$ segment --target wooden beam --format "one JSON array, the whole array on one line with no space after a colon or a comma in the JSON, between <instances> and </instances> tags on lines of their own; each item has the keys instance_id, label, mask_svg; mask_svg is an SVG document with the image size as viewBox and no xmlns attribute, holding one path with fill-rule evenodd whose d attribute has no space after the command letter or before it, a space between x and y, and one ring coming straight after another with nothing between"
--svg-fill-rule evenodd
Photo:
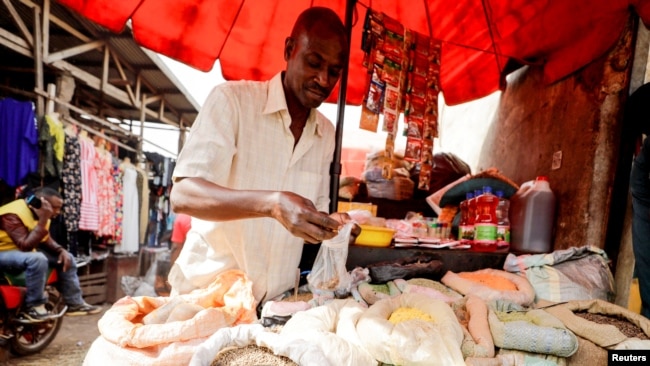
<instances>
[{"instance_id":1,"label":"wooden beam","mask_svg":"<svg viewBox=\"0 0 650 366\"><path fill-rule=\"evenodd\" d=\"M15 52L34 59L33 51L26 41L21 38L16 36L8 31L0 27L0 44L14 51Z\"/></svg>"},{"instance_id":2,"label":"wooden beam","mask_svg":"<svg viewBox=\"0 0 650 366\"><path fill-rule=\"evenodd\" d=\"M49 17L51 22L57 25L69 33L82 41L86 43L91 41L92 39L79 32L71 26L50 12ZM31 8L40 8L40 5L36 4L29 0L20 0L20 2L27 6Z\"/></svg>"},{"instance_id":3,"label":"wooden beam","mask_svg":"<svg viewBox=\"0 0 650 366\"><path fill-rule=\"evenodd\" d=\"M108 79L110 63L110 51L108 47L105 47L104 50L102 69L102 74L100 87L100 91L103 91L106 84L107 86L108 83Z\"/></svg>"},{"instance_id":4,"label":"wooden beam","mask_svg":"<svg viewBox=\"0 0 650 366\"><path fill-rule=\"evenodd\" d=\"M83 34L72 27L59 18L53 15L51 15L50 19L52 23L53 23L60 27L75 37L84 42L89 42L93 39Z\"/></svg>"},{"instance_id":5,"label":"wooden beam","mask_svg":"<svg viewBox=\"0 0 650 366\"><path fill-rule=\"evenodd\" d=\"M128 78L122 67L122 64L116 53L111 49L110 54L122 80L128 81ZM132 105L137 106L138 100L134 94L131 85L125 85L127 94Z\"/></svg>"},{"instance_id":6,"label":"wooden beam","mask_svg":"<svg viewBox=\"0 0 650 366\"><path fill-rule=\"evenodd\" d=\"M35 86L40 90L44 90L44 79L43 64L42 49L43 51L42 42L42 36L40 12L40 8L35 7L33 8L34 16L33 18L34 22L34 31L35 39L33 44L34 62L36 71L35 74ZM38 117L43 116L45 107L44 103L44 99L42 96L36 99L36 111Z\"/></svg>"},{"instance_id":7,"label":"wooden beam","mask_svg":"<svg viewBox=\"0 0 650 366\"><path fill-rule=\"evenodd\" d=\"M117 127L113 124L103 119L98 117L91 114L87 111L64 101L59 98L51 98L52 100L61 105L69 108L77 113L89 116L91 120L96 122L112 131L119 131ZM42 90L35 89L35 93L42 96L47 97L47 93ZM131 135L128 132L124 131L122 132L127 136Z\"/></svg>"},{"instance_id":8,"label":"wooden beam","mask_svg":"<svg viewBox=\"0 0 650 366\"><path fill-rule=\"evenodd\" d=\"M136 152L136 150L129 146L124 144L117 140L110 137L105 134L90 127L83 123L79 122L72 118L68 116L64 117L65 121L73 124L78 127L83 129L93 134L103 138L120 147L126 150Z\"/></svg>"},{"instance_id":9,"label":"wooden beam","mask_svg":"<svg viewBox=\"0 0 650 366\"><path fill-rule=\"evenodd\" d=\"M15 22L21 32L23 36L30 46L34 46L34 40L32 35L13 5L10 0L3 0L4 3Z\"/></svg>"},{"instance_id":10,"label":"wooden beam","mask_svg":"<svg viewBox=\"0 0 650 366\"><path fill-rule=\"evenodd\" d=\"M43 18L42 23L42 37L43 43L42 48L43 56L43 60L48 60L49 54L49 37L50 33L49 22L50 10L51 12L50 4L50 0L43 0L43 9L42 14Z\"/></svg>"},{"instance_id":11,"label":"wooden beam","mask_svg":"<svg viewBox=\"0 0 650 366\"><path fill-rule=\"evenodd\" d=\"M60 60L96 49L100 48L106 44L103 40L96 40L88 43L72 47L56 52L49 54L49 56L46 60L48 64Z\"/></svg>"},{"instance_id":12,"label":"wooden beam","mask_svg":"<svg viewBox=\"0 0 650 366\"><path fill-rule=\"evenodd\" d=\"M154 95L154 96L143 98L143 105L146 106L152 103L163 100L161 95Z\"/></svg>"}]
</instances>

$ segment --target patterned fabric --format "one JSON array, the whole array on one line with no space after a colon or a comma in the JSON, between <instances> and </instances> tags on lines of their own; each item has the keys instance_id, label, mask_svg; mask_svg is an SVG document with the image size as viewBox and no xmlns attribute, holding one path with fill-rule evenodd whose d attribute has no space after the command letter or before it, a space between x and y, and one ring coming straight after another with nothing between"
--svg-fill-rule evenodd
<instances>
[{"instance_id":1,"label":"patterned fabric","mask_svg":"<svg viewBox=\"0 0 650 366\"><path fill-rule=\"evenodd\" d=\"M81 154L81 159L80 163L82 180L82 199L80 212L79 229L90 231L97 231L99 227L99 210L97 200L97 188L98 190L97 174L94 163L96 156L96 150L92 141L87 138L80 138Z\"/></svg>"},{"instance_id":2,"label":"patterned fabric","mask_svg":"<svg viewBox=\"0 0 650 366\"><path fill-rule=\"evenodd\" d=\"M138 252L139 246L139 214L136 183L137 177L137 170L133 167L126 167L123 172L123 210L122 241L114 247L114 252L131 253Z\"/></svg>"},{"instance_id":3,"label":"patterned fabric","mask_svg":"<svg viewBox=\"0 0 650 366\"><path fill-rule=\"evenodd\" d=\"M81 160L80 143L76 136L65 135L65 150L63 158L63 165L61 173L61 179L63 183L63 192L64 204L62 210L66 228L68 232L79 230L80 208L82 199L81 180L81 171L80 164Z\"/></svg>"},{"instance_id":4,"label":"patterned fabric","mask_svg":"<svg viewBox=\"0 0 650 366\"><path fill-rule=\"evenodd\" d=\"M291 121L282 85L281 74L277 74L272 80L264 82L241 81L224 83L213 89L197 118L186 143L178 158L174 174L174 180L183 177L198 177L232 189L288 191L294 192L312 201L318 210L328 212L329 198L329 170L335 144L334 125L316 110L312 110L299 140L294 148L294 138L290 130ZM183 293L208 286L220 272L235 268L245 271L253 281L254 295L258 301L276 296L294 286L295 274L302 252L303 240L294 236L272 217L220 222L211 222L194 219L184 247L168 277L174 292Z\"/></svg>"},{"instance_id":5,"label":"patterned fabric","mask_svg":"<svg viewBox=\"0 0 650 366\"><path fill-rule=\"evenodd\" d=\"M102 237L111 237L115 232L115 193L113 173L113 167L112 154L104 149L97 149L97 158L95 161L95 166L97 174L97 198L99 218L99 226L96 235Z\"/></svg>"},{"instance_id":6,"label":"patterned fabric","mask_svg":"<svg viewBox=\"0 0 650 366\"><path fill-rule=\"evenodd\" d=\"M115 232L110 243L114 245L122 242L123 209L123 181L122 172L119 166L114 166L113 173L114 186L115 194Z\"/></svg>"}]
</instances>

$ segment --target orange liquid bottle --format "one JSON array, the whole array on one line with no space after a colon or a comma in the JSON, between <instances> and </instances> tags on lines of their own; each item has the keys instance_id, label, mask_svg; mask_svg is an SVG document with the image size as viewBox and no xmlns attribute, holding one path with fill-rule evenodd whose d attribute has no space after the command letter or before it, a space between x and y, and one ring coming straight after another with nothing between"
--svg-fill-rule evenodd
<instances>
[{"instance_id":1,"label":"orange liquid bottle","mask_svg":"<svg viewBox=\"0 0 650 366\"><path fill-rule=\"evenodd\" d=\"M474 219L470 216L473 214L475 215L475 212L470 212L469 204L471 199L473 199L474 195L472 192L467 192L465 200L461 202L460 206L461 214L461 221L459 225L459 229L458 238L461 244L467 244L471 245L474 235L474 228L473 223Z\"/></svg>"},{"instance_id":2,"label":"orange liquid bottle","mask_svg":"<svg viewBox=\"0 0 650 366\"><path fill-rule=\"evenodd\" d=\"M495 251L497 248L497 229L498 223L496 214L496 210L498 203L498 197L493 194L491 187L487 186L483 188L483 194L476 198L476 216L474 222L475 233L473 249L476 251Z\"/></svg>"}]
</instances>

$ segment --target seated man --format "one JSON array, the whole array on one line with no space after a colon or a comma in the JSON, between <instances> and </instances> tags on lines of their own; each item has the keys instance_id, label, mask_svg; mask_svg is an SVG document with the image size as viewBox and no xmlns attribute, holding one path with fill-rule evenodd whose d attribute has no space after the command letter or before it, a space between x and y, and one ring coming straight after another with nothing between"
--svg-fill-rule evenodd
<instances>
[{"instance_id":1,"label":"seated man","mask_svg":"<svg viewBox=\"0 0 650 366\"><path fill-rule=\"evenodd\" d=\"M23 316L32 321L44 321L51 315L44 306L46 299L44 295L48 265L54 267L58 270L60 289L64 300L68 307L66 315L80 315L95 314L101 311L100 307L87 304L83 299L76 268L76 264L72 256L49 236L48 232L51 218L59 214L63 204L63 199L57 191L47 187L37 189L34 195L42 200L39 208L30 205L23 199L16 200L0 207L0 268L25 272L27 286L24 304Z\"/></svg>"}]
</instances>

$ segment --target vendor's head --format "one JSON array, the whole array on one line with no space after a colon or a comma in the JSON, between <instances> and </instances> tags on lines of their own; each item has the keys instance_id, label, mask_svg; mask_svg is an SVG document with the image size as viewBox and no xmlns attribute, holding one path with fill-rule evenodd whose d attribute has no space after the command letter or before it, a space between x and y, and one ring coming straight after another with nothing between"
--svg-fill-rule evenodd
<instances>
[{"instance_id":1,"label":"vendor's head","mask_svg":"<svg viewBox=\"0 0 650 366\"><path fill-rule=\"evenodd\" d=\"M34 195L40 198L48 201L52 208L52 213L53 211L52 218L53 218L59 215L62 209L63 203L63 198L61 194L56 190L52 188L48 187L40 187L34 190Z\"/></svg>"},{"instance_id":2,"label":"vendor's head","mask_svg":"<svg viewBox=\"0 0 650 366\"><path fill-rule=\"evenodd\" d=\"M283 81L284 88L288 101L295 99L305 108L316 108L328 97L341 75L349 47L344 25L337 14L333 10L322 7L312 7L300 14L289 37L285 41L284 57L287 62L287 66Z\"/></svg>"}]
</instances>

